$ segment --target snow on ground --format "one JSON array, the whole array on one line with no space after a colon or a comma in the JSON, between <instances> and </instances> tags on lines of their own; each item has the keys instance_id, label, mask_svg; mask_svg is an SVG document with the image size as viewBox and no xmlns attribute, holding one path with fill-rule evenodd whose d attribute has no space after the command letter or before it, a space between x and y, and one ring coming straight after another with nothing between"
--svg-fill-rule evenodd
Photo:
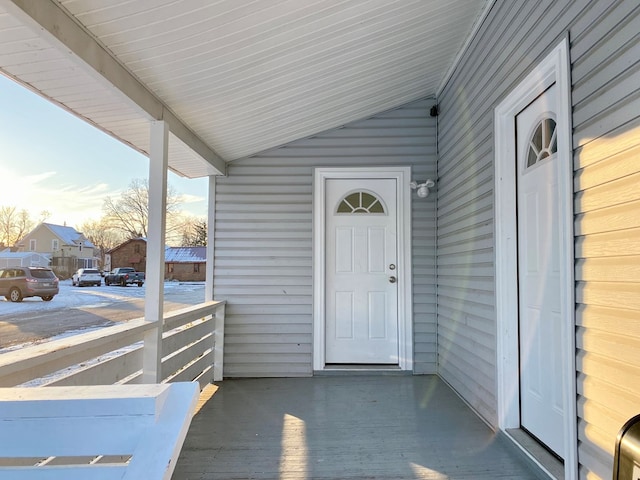
<instances>
[{"instance_id":1,"label":"snow on ground","mask_svg":"<svg viewBox=\"0 0 640 480\"><path fill-rule=\"evenodd\" d=\"M38 297L26 298L21 302L13 303L0 296L0 322L3 316L18 313L24 313L26 308L30 312L41 312L69 308L95 308L138 298L144 298L146 288L134 286L128 287L113 286L87 287L75 287L71 285L71 280L60 281L60 291L51 302L44 302ZM104 360L112 356L121 354L139 345L135 344L101 356L96 360L82 363L82 365L67 368L42 378L27 382L22 386L36 386L81 368L85 368L93 363ZM164 283L165 295L174 295L179 296L186 293L202 291L205 282L185 282L169 281ZM71 330L46 339L46 342L56 340L102 328L102 326L78 330ZM0 349L0 354L6 353L21 349L42 342L30 342Z\"/></svg>"},{"instance_id":2,"label":"snow on ground","mask_svg":"<svg viewBox=\"0 0 640 480\"><path fill-rule=\"evenodd\" d=\"M123 301L128 301L134 298L144 298L146 287L129 286L129 287L112 286L88 287L73 287L70 280L64 280L59 283L59 293L51 302L46 302L38 297L24 298L22 302L13 303L0 296L0 317L17 313L23 313L27 307L30 312L41 312L63 308L73 308L77 307L88 308L102 307ZM203 288L203 282L186 283L171 281L164 284L165 294L169 294L196 290Z\"/></svg>"},{"instance_id":3,"label":"snow on ground","mask_svg":"<svg viewBox=\"0 0 640 480\"><path fill-rule=\"evenodd\" d=\"M29 347L35 345L70 337L78 334L85 333L97 330L105 327L99 326L97 327L85 328L77 330L70 330L61 334L46 338L41 340L8 346L9 347L0 348L0 354L11 352Z\"/></svg>"}]
</instances>

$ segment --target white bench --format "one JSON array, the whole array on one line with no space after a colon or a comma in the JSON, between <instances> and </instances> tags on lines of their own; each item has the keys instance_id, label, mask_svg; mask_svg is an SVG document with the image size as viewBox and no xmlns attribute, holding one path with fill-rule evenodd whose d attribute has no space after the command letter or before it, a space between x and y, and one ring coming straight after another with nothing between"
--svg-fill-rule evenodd
<instances>
[{"instance_id":1,"label":"white bench","mask_svg":"<svg viewBox=\"0 0 640 480\"><path fill-rule=\"evenodd\" d=\"M144 480L170 479L193 416L199 395L199 384L195 382L179 382L169 384L23 388L0 388L0 479L25 480Z\"/></svg>"}]
</instances>

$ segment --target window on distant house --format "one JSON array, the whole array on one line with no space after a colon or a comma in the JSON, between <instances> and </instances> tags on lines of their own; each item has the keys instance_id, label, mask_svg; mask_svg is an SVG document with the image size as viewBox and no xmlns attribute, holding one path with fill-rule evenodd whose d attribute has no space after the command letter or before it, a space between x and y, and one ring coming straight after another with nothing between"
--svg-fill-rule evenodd
<instances>
[{"instance_id":1,"label":"window on distant house","mask_svg":"<svg viewBox=\"0 0 640 480\"><path fill-rule=\"evenodd\" d=\"M174 269L174 264L170 263L168 264L167 265L167 269L168 273L173 273Z\"/></svg>"},{"instance_id":2,"label":"window on distant house","mask_svg":"<svg viewBox=\"0 0 640 480\"><path fill-rule=\"evenodd\" d=\"M134 246L134 253L140 253L140 244L136 243Z\"/></svg>"},{"instance_id":3,"label":"window on distant house","mask_svg":"<svg viewBox=\"0 0 640 480\"><path fill-rule=\"evenodd\" d=\"M82 251L83 244L81 242L79 245L79 252L83 252Z\"/></svg>"},{"instance_id":4,"label":"window on distant house","mask_svg":"<svg viewBox=\"0 0 640 480\"><path fill-rule=\"evenodd\" d=\"M200 264L198 263L194 263L194 273L199 273L200 271Z\"/></svg>"},{"instance_id":5,"label":"window on distant house","mask_svg":"<svg viewBox=\"0 0 640 480\"><path fill-rule=\"evenodd\" d=\"M29 246L29 250L32 251L36 251L36 239L30 239Z\"/></svg>"},{"instance_id":6,"label":"window on distant house","mask_svg":"<svg viewBox=\"0 0 640 480\"><path fill-rule=\"evenodd\" d=\"M59 240L57 239L52 239L52 251L58 251L59 249Z\"/></svg>"}]
</instances>

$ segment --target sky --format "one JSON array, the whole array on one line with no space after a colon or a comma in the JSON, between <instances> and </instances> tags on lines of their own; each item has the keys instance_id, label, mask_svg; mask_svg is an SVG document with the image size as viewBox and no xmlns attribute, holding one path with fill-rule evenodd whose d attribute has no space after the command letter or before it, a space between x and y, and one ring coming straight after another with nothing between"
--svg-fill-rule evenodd
<instances>
[{"instance_id":1,"label":"sky","mask_svg":"<svg viewBox=\"0 0 640 480\"><path fill-rule=\"evenodd\" d=\"M148 179L149 159L143 155L11 80L0 74L0 206L17 207L19 211L26 208L34 222L39 221L42 210L50 212L47 222L77 228L86 221L97 220L103 216L102 207L107 196L117 199L133 179ZM187 179L169 172L168 183L182 198L181 208L187 215L206 216L208 183L207 178Z\"/></svg>"}]
</instances>

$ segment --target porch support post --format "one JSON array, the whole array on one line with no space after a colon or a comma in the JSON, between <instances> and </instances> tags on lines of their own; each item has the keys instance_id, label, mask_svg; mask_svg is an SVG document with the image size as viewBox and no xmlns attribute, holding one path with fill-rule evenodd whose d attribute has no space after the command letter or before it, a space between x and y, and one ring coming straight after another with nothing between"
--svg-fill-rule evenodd
<instances>
[{"instance_id":1,"label":"porch support post","mask_svg":"<svg viewBox=\"0 0 640 480\"><path fill-rule=\"evenodd\" d=\"M210 301L214 299L214 266L215 244L214 240L215 232L216 202L215 203L216 189L216 176L211 175L209 179L208 208L207 229L206 264L205 299L205 302Z\"/></svg>"},{"instance_id":2,"label":"porch support post","mask_svg":"<svg viewBox=\"0 0 640 480\"><path fill-rule=\"evenodd\" d=\"M207 221L206 273L205 292L205 302L214 300L215 234L216 202L216 176L209 176L208 220ZM213 381L223 381L224 338L225 304L217 308L214 315L214 333L213 337L214 341L213 348L214 353L213 366Z\"/></svg>"},{"instance_id":3,"label":"porch support post","mask_svg":"<svg viewBox=\"0 0 640 480\"><path fill-rule=\"evenodd\" d=\"M152 121L150 131L149 179L147 256L146 267L145 321L155 322L157 327L146 332L144 338L143 361L143 383L159 383L162 378L161 368L164 288L166 210L168 163L168 127L165 121Z\"/></svg>"}]
</instances>

